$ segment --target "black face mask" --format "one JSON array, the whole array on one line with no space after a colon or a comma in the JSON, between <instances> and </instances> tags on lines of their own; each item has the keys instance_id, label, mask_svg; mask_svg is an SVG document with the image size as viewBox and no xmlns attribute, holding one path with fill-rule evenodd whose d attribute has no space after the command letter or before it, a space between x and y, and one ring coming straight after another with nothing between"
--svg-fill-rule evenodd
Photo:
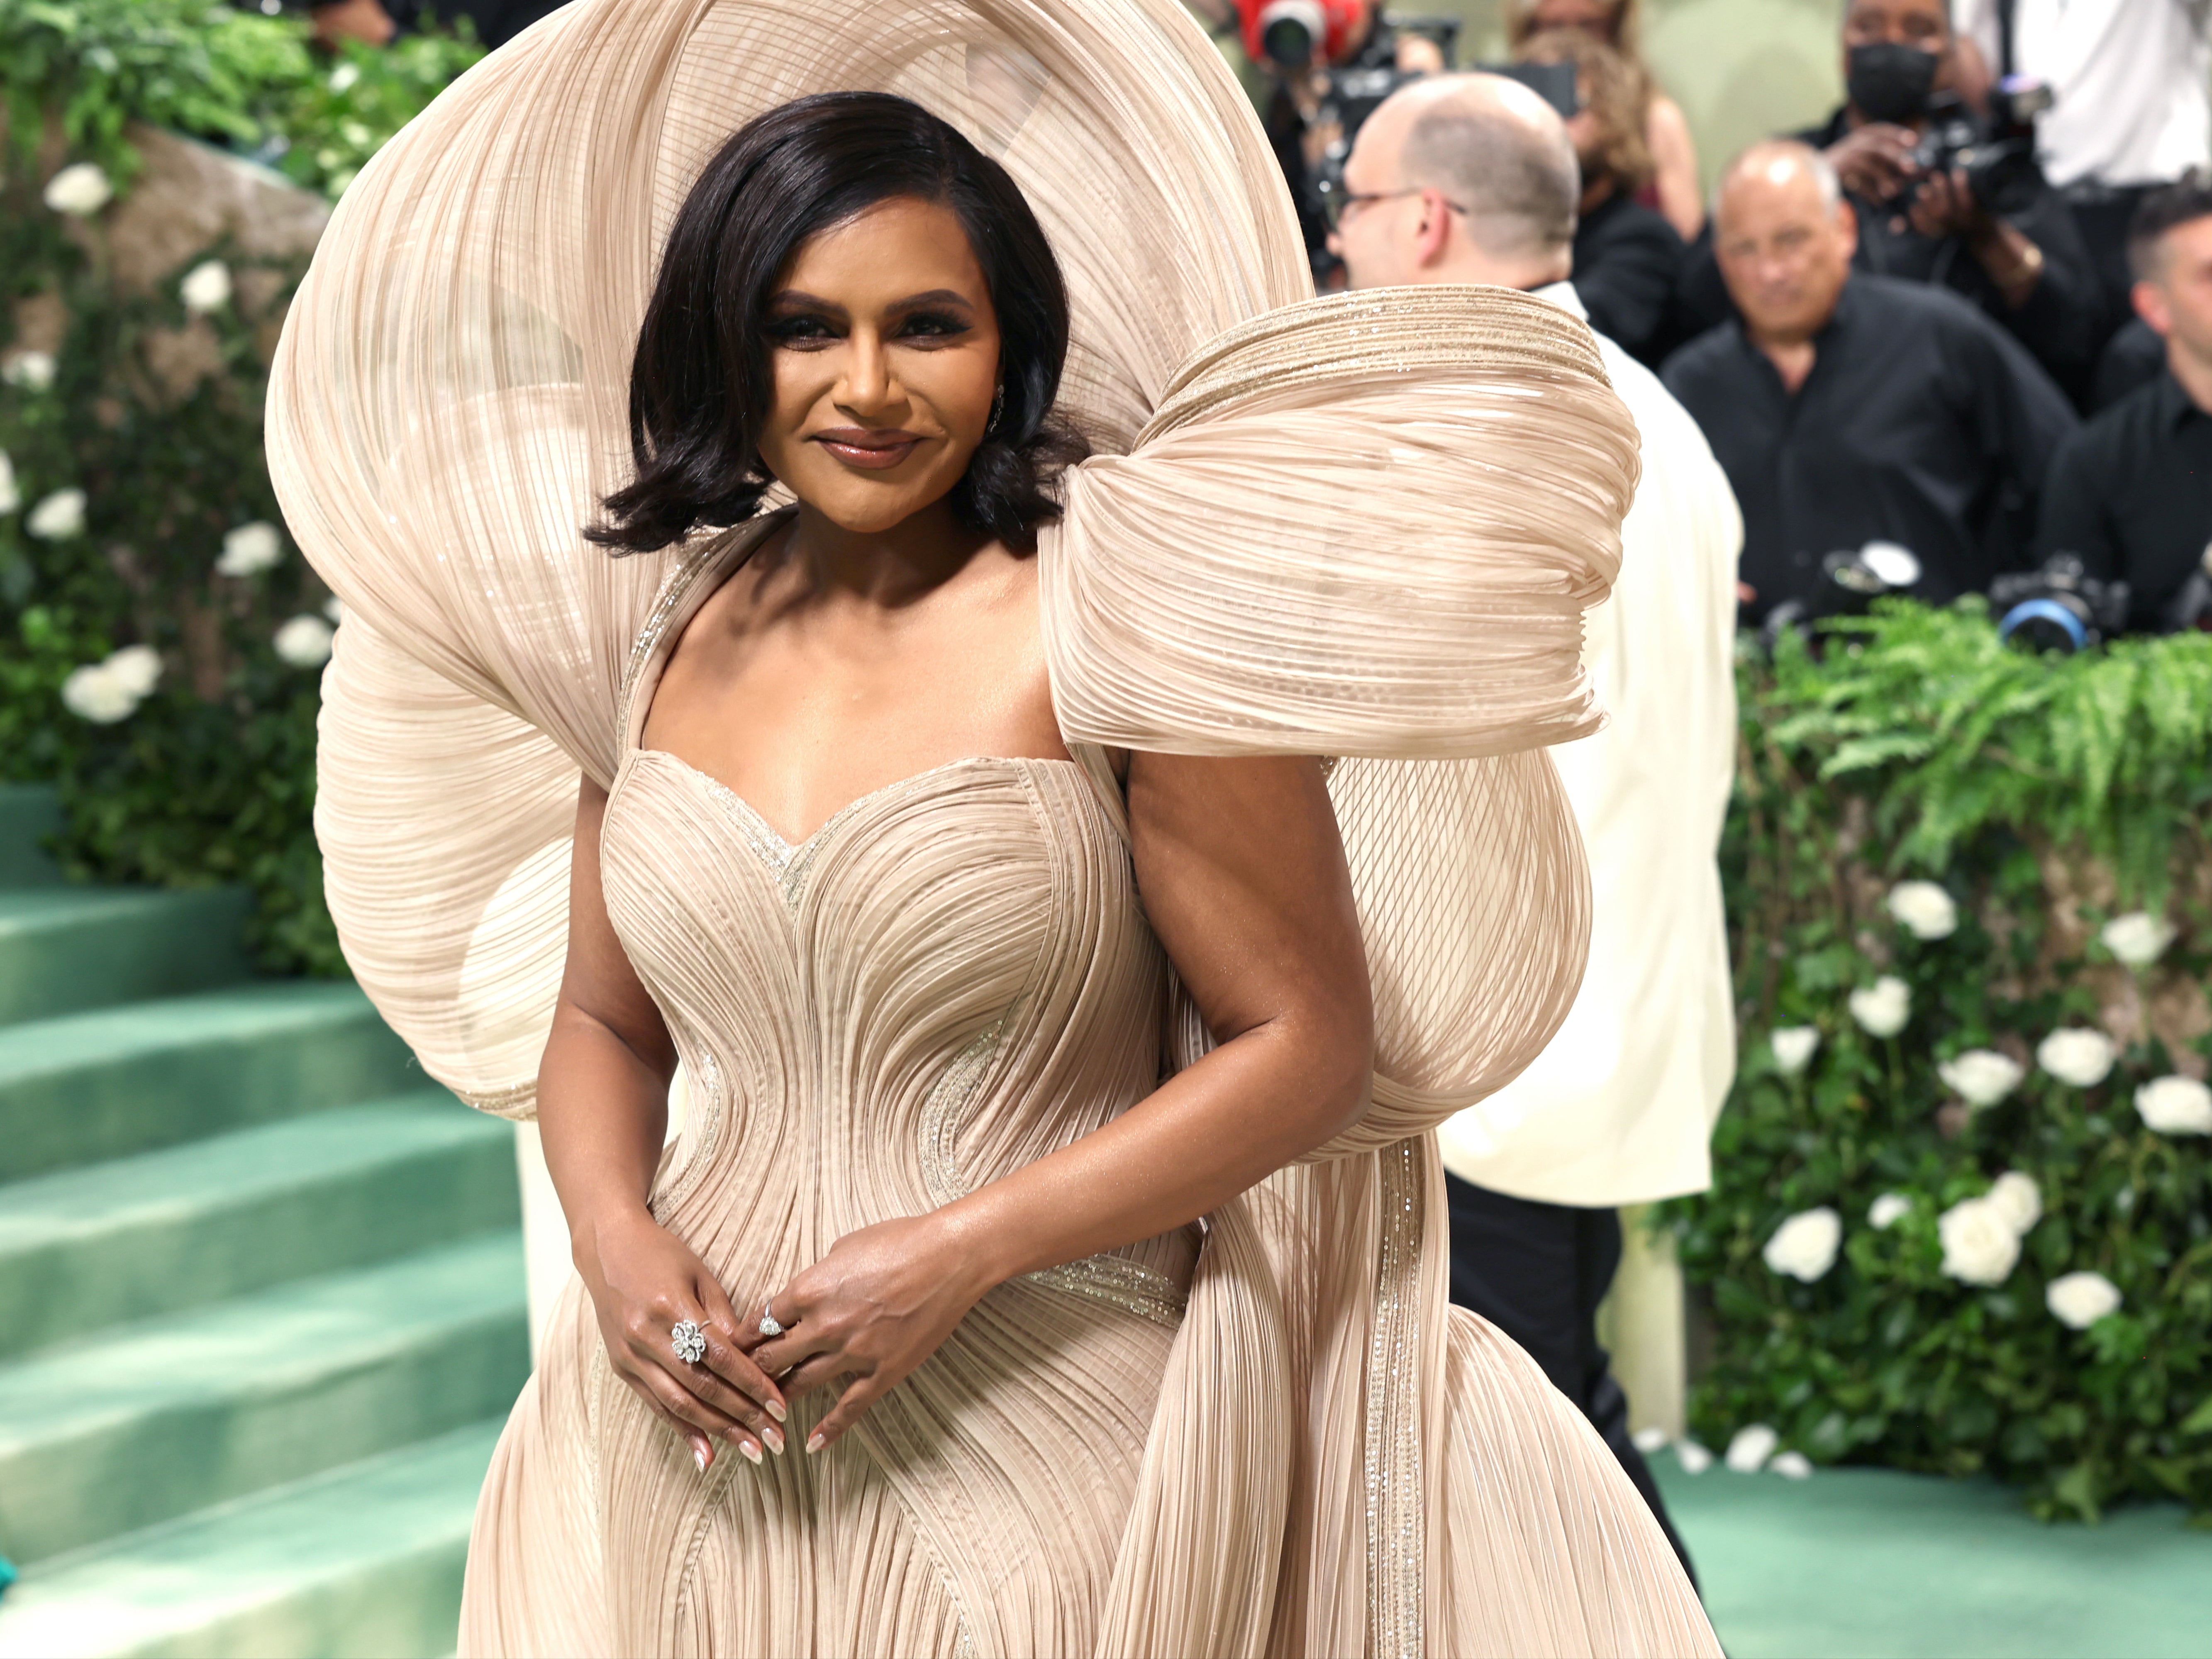
<instances>
[{"instance_id":1,"label":"black face mask","mask_svg":"<svg viewBox=\"0 0 2212 1659\"><path fill-rule=\"evenodd\" d=\"M1937 54L1905 45L1885 42L1850 46L1847 56L1846 89L1850 104L1869 120L1904 125L1914 122L1927 112L1940 59Z\"/></svg>"}]
</instances>

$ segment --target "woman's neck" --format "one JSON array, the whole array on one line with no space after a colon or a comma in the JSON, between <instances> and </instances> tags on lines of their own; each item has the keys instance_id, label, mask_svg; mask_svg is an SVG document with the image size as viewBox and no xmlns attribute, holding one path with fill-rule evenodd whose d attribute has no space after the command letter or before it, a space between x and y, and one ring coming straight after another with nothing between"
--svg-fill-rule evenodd
<instances>
[{"instance_id":1,"label":"woman's neck","mask_svg":"<svg viewBox=\"0 0 2212 1659\"><path fill-rule=\"evenodd\" d=\"M958 523L946 501L939 501L895 525L878 530L853 530L801 501L786 552L787 561L806 574L809 587L817 594L857 600L885 610L895 610L924 598L958 574L992 538Z\"/></svg>"}]
</instances>

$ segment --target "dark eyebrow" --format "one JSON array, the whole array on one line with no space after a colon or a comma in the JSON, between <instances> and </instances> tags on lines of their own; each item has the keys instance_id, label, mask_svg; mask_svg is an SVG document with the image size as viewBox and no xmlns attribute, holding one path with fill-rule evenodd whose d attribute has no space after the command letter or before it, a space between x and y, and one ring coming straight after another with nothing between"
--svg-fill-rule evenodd
<instances>
[{"instance_id":1,"label":"dark eyebrow","mask_svg":"<svg viewBox=\"0 0 2212 1659\"><path fill-rule=\"evenodd\" d=\"M889 309L895 311L907 311L928 306L950 304L965 309L973 309L973 301L954 290L939 289L909 296L895 302Z\"/></svg>"},{"instance_id":2,"label":"dark eyebrow","mask_svg":"<svg viewBox=\"0 0 2212 1659\"><path fill-rule=\"evenodd\" d=\"M974 310L974 302L954 290L939 289L908 296L893 302L887 309L896 313L933 306L951 305L964 310ZM814 310L840 317L846 316L845 307L802 290L787 289L775 294L769 301L772 307Z\"/></svg>"}]
</instances>

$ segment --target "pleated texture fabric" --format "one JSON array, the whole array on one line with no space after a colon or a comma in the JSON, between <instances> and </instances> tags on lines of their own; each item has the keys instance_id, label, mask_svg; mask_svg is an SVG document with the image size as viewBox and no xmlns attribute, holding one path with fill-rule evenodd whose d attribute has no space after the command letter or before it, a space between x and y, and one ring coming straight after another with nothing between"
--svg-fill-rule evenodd
<instances>
[{"instance_id":1,"label":"pleated texture fabric","mask_svg":"<svg viewBox=\"0 0 2212 1659\"><path fill-rule=\"evenodd\" d=\"M1571 1001L1588 938L1587 872L1544 744L1592 728L1579 619L1608 589L1636 470L1636 436L1579 325L1522 295L1468 289L1314 299L1280 176L1239 88L1174 0L578 0L471 71L372 163L341 205L289 318L271 380L270 461L295 535L349 607L325 683L319 821L333 915L360 981L434 1075L485 1109L527 1117L564 944L568 821L580 775L610 788L602 870L611 917L684 1054L693 1111L655 1186L654 1209L747 1302L866 1222L929 1209L1093 1130L1207 1043L1141 914L1107 748L1327 755L1367 940L1380 1036L1370 1109L1355 1129L1187 1230L1006 1284L830 1453L698 1471L608 1370L584 1293L572 1282L488 1477L471 1547L459 1649L472 1653L1303 1655L1717 1651L1664 1540L1594 1435L1510 1344L1447 1305L1435 1125L1526 1065ZM794 847L714 780L635 744L661 664L688 617L776 521L762 520L656 556L611 560L580 533L627 471L626 377L661 240L696 171L735 127L792 96L851 87L914 96L1003 160L1032 201L1067 272L1075 329L1063 406L1095 442L1039 552L1047 651L1069 762L974 757L871 793Z\"/></svg>"}]
</instances>

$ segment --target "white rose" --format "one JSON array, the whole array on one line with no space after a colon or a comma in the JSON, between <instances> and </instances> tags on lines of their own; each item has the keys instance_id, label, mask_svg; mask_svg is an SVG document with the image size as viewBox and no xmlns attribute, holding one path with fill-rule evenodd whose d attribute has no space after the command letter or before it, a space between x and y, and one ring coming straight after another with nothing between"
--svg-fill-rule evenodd
<instances>
[{"instance_id":1,"label":"white rose","mask_svg":"<svg viewBox=\"0 0 2212 1659\"><path fill-rule=\"evenodd\" d=\"M1870 1035L1881 1039L1895 1036L1908 1023L1911 1011L1910 988L1899 977L1886 975L1880 977L1873 986L1852 991L1848 999L1849 1011L1856 1023Z\"/></svg>"},{"instance_id":2,"label":"white rose","mask_svg":"<svg viewBox=\"0 0 2212 1659\"><path fill-rule=\"evenodd\" d=\"M1958 922L1957 908L1950 895L1940 885L1924 879L1899 883L1887 893L1887 906L1893 918L1919 939L1934 940L1946 938L1955 931Z\"/></svg>"},{"instance_id":3,"label":"white rose","mask_svg":"<svg viewBox=\"0 0 2212 1659\"><path fill-rule=\"evenodd\" d=\"M1833 1207L1823 1206L1789 1216L1776 1230L1763 1249L1763 1259L1771 1271L1811 1283L1821 1278L1832 1267L1841 1241L1840 1215Z\"/></svg>"},{"instance_id":4,"label":"white rose","mask_svg":"<svg viewBox=\"0 0 2212 1659\"><path fill-rule=\"evenodd\" d=\"M1714 1455L1698 1442L1685 1438L1675 1443L1674 1450L1678 1464L1685 1474L1692 1475L1703 1474L1711 1465Z\"/></svg>"},{"instance_id":5,"label":"white rose","mask_svg":"<svg viewBox=\"0 0 2212 1659\"><path fill-rule=\"evenodd\" d=\"M1755 1473L1764 1467L1778 1445L1778 1433L1768 1425L1755 1424L1738 1431L1730 1442L1723 1458L1729 1468L1741 1473Z\"/></svg>"},{"instance_id":6,"label":"white rose","mask_svg":"<svg viewBox=\"0 0 2212 1659\"><path fill-rule=\"evenodd\" d=\"M2077 1087L2087 1088L2102 1082L2109 1073L2118 1055L2114 1044L2101 1032L2083 1028L2063 1028L2049 1034L2037 1047L2037 1062L2044 1071L2062 1081Z\"/></svg>"},{"instance_id":7,"label":"white rose","mask_svg":"<svg viewBox=\"0 0 2212 1659\"><path fill-rule=\"evenodd\" d=\"M1912 1206L1909 1199L1897 1193L1886 1193L1876 1197L1870 1205L1868 1214L1869 1225L1878 1231L1886 1230L1911 1212Z\"/></svg>"},{"instance_id":8,"label":"white rose","mask_svg":"<svg viewBox=\"0 0 2212 1659\"><path fill-rule=\"evenodd\" d=\"M2076 1271L2053 1280L2046 1286L2045 1299L2048 1310L2069 1328L2078 1330L2086 1328L2121 1307L2123 1299L2118 1289L2102 1274L2091 1271Z\"/></svg>"},{"instance_id":9,"label":"white rose","mask_svg":"<svg viewBox=\"0 0 2212 1659\"><path fill-rule=\"evenodd\" d=\"M157 682L162 668L159 653L151 646L141 644L124 647L112 653L101 666L137 700L149 694Z\"/></svg>"},{"instance_id":10,"label":"white rose","mask_svg":"<svg viewBox=\"0 0 2212 1659\"><path fill-rule=\"evenodd\" d=\"M1631 1437L1632 1443L1638 1452L1647 1456L1654 1455L1668 1443L1669 1437L1666 1429L1656 1425L1648 1425L1633 1431Z\"/></svg>"},{"instance_id":11,"label":"white rose","mask_svg":"<svg viewBox=\"0 0 2212 1659\"><path fill-rule=\"evenodd\" d=\"M95 162L82 161L63 167L51 178L43 193L44 203L52 210L76 216L86 216L101 209L113 196L112 185L106 174Z\"/></svg>"},{"instance_id":12,"label":"white rose","mask_svg":"<svg viewBox=\"0 0 2212 1659\"><path fill-rule=\"evenodd\" d=\"M2100 939L2118 960L2130 966L2145 966L2155 962L2176 937L2176 929L2163 919L2139 910L2114 918L2100 930Z\"/></svg>"},{"instance_id":13,"label":"white rose","mask_svg":"<svg viewBox=\"0 0 2212 1659\"><path fill-rule=\"evenodd\" d=\"M1810 1478L1814 1472L1814 1466L1802 1453L1794 1450L1785 1450L1774 1456L1768 1466L1770 1470L1788 1479L1800 1480Z\"/></svg>"},{"instance_id":14,"label":"white rose","mask_svg":"<svg viewBox=\"0 0 2212 1659\"><path fill-rule=\"evenodd\" d=\"M60 693L65 707L83 720L98 724L112 724L128 717L136 708L140 699L105 663L79 667L65 679Z\"/></svg>"},{"instance_id":15,"label":"white rose","mask_svg":"<svg viewBox=\"0 0 2212 1659\"><path fill-rule=\"evenodd\" d=\"M1778 1068L1785 1075L1796 1075L1805 1068L1820 1046L1820 1036L1817 1029L1810 1025L1776 1029L1771 1035L1770 1044Z\"/></svg>"},{"instance_id":16,"label":"white rose","mask_svg":"<svg viewBox=\"0 0 2212 1659\"><path fill-rule=\"evenodd\" d=\"M82 489L68 489L50 493L33 505L24 523L27 533L40 539L58 541L71 538L83 532L87 497Z\"/></svg>"},{"instance_id":17,"label":"white rose","mask_svg":"<svg viewBox=\"0 0 2212 1659\"><path fill-rule=\"evenodd\" d=\"M357 64L349 61L341 64L333 70L328 80L329 89L334 94L343 94L348 91L358 82L361 71Z\"/></svg>"},{"instance_id":18,"label":"white rose","mask_svg":"<svg viewBox=\"0 0 2212 1659\"><path fill-rule=\"evenodd\" d=\"M295 667L308 668L319 666L330 659L334 630L325 618L308 612L295 616L279 627L272 643L278 657L286 663Z\"/></svg>"},{"instance_id":19,"label":"white rose","mask_svg":"<svg viewBox=\"0 0 2212 1659\"><path fill-rule=\"evenodd\" d=\"M1945 1083L1972 1107L1984 1108L1999 1103L2018 1085L2026 1073L2022 1066L2005 1054L1990 1049L1971 1049L1938 1065L1939 1074Z\"/></svg>"},{"instance_id":20,"label":"white rose","mask_svg":"<svg viewBox=\"0 0 2212 1659\"><path fill-rule=\"evenodd\" d=\"M2168 1134L2212 1134L2212 1090L2203 1082L2180 1075L2168 1075L2141 1086L2135 1094L2135 1105L2145 1125L2152 1130Z\"/></svg>"},{"instance_id":21,"label":"white rose","mask_svg":"<svg viewBox=\"0 0 2212 1659\"><path fill-rule=\"evenodd\" d=\"M1986 1198L1972 1198L1954 1204L1939 1217L1939 1234L1943 1249L1942 1270L1945 1274L1969 1284L1992 1285L2002 1283L2016 1265L2021 1250L2020 1235L2005 1215Z\"/></svg>"},{"instance_id":22,"label":"white rose","mask_svg":"<svg viewBox=\"0 0 2212 1659\"><path fill-rule=\"evenodd\" d=\"M3 451L0 451L0 514L14 513L21 505L21 496L11 459Z\"/></svg>"},{"instance_id":23,"label":"white rose","mask_svg":"<svg viewBox=\"0 0 2212 1659\"><path fill-rule=\"evenodd\" d=\"M265 521L255 520L234 527L224 536L222 551L215 566L217 574L228 577L241 577L270 568L282 561L284 550L276 527Z\"/></svg>"},{"instance_id":24,"label":"white rose","mask_svg":"<svg viewBox=\"0 0 2212 1659\"><path fill-rule=\"evenodd\" d=\"M193 267L184 277L179 285L179 296L186 310L194 314L207 314L219 310L228 304L233 295L232 276L224 262L210 258Z\"/></svg>"},{"instance_id":25,"label":"white rose","mask_svg":"<svg viewBox=\"0 0 2212 1659\"><path fill-rule=\"evenodd\" d=\"M12 356L0 369L0 376L9 383L29 391L43 392L52 387L57 370L56 358L48 352L26 349Z\"/></svg>"},{"instance_id":26,"label":"white rose","mask_svg":"<svg viewBox=\"0 0 2212 1659\"><path fill-rule=\"evenodd\" d=\"M334 627L343 623L345 614L345 608L342 600L333 595L323 605L323 612Z\"/></svg>"},{"instance_id":27,"label":"white rose","mask_svg":"<svg viewBox=\"0 0 2212 1659\"><path fill-rule=\"evenodd\" d=\"M2016 1170L2008 1170L1996 1179L1986 1198L2018 1234L2024 1235L2039 1221L2043 1212L2039 1190L2033 1177Z\"/></svg>"}]
</instances>

